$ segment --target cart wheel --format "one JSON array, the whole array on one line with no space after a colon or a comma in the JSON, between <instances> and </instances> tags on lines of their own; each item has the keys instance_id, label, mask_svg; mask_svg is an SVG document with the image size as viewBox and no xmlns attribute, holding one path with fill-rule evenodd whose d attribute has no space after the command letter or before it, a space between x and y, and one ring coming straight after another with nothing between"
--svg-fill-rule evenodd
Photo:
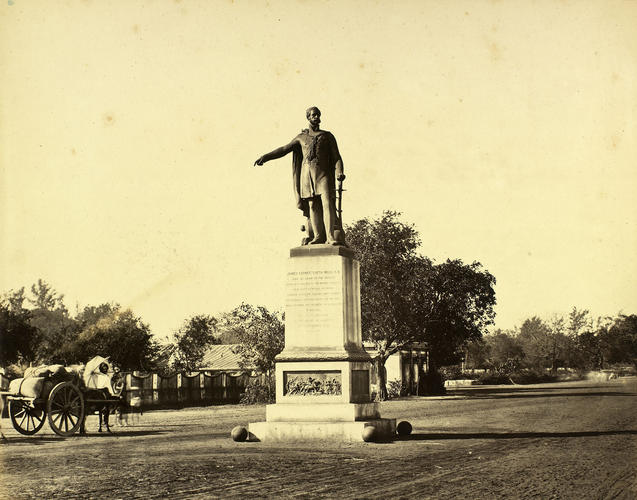
<instances>
[{"instance_id":1,"label":"cart wheel","mask_svg":"<svg viewBox=\"0 0 637 500\"><path fill-rule=\"evenodd\" d=\"M49 398L47 402L47 409L49 424L52 430L57 434L61 436L66 437L73 435L81 426L84 416L84 400L81 392L75 385L69 382L63 382L56 385L49 394Z\"/></svg>"},{"instance_id":2,"label":"cart wheel","mask_svg":"<svg viewBox=\"0 0 637 500\"><path fill-rule=\"evenodd\" d=\"M44 409L35 407L29 404L28 402L20 400L9 400L9 413L14 428L20 433L24 435L32 435L38 432L44 424L46 416Z\"/></svg>"}]
</instances>

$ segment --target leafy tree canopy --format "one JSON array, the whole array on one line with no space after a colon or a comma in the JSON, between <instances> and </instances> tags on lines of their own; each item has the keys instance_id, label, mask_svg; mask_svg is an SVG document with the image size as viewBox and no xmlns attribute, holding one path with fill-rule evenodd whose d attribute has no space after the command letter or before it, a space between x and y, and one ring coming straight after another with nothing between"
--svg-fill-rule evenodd
<instances>
[{"instance_id":1,"label":"leafy tree canopy","mask_svg":"<svg viewBox=\"0 0 637 500\"><path fill-rule=\"evenodd\" d=\"M472 340L480 338L488 325L493 324L495 297L493 287L496 279L477 262L467 265L457 259L435 264L429 259L418 254L420 239L414 226L399 221L399 212L385 211L378 220L362 219L347 228L348 241L361 264L361 319L364 339L373 342L378 354L381 399L386 393L383 365L389 356L411 342L426 342L430 351L430 367L435 371L437 366L456 357L459 349Z\"/></svg>"},{"instance_id":2,"label":"leafy tree canopy","mask_svg":"<svg viewBox=\"0 0 637 500\"><path fill-rule=\"evenodd\" d=\"M215 335L217 326L217 319L209 315L195 315L184 322L183 326L175 333L175 346L173 367L179 371L193 371L201 367L201 362L207 350L210 346L219 342Z\"/></svg>"},{"instance_id":3,"label":"leafy tree canopy","mask_svg":"<svg viewBox=\"0 0 637 500\"><path fill-rule=\"evenodd\" d=\"M608 362L613 363L632 363L637 369L637 315L622 315L615 319L614 324L608 329L604 339L606 355Z\"/></svg>"},{"instance_id":4,"label":"leafy tree canopy","mask_svg":"<svg viewBox=\"0 0 637 500\"><path fill-rule=\"evenodd\" d=\"M480 339L486 331L487 327L493 324L495 316L494 307L496 301L494 288L495 278L477 262L468 265L457 259L433 266L429 271L429 280L424 273L422 283L430 288L429 296L431 303L423 308L424 312L421 316L421 323L424 327L420 338L427 343L430 349L430 360L439 366L457 360L458 351L469 342Z\"/></svg>"},{"instance_id":5,"label":"leafy tree canopy","mask_svg":"<svg viewBox=\"0 0 637 500\"><path fill-rule=\"evenodd\" d=\"M418 233L412 225L405 224L398 220L399 213L387 211L377 220L362 219L347 228L347 239L350 246L355 250L357 258L360 262L361 304L361 320L364 339L373 342L380 355L386 358L417 337L417 329L413 312L419 296L424 289L419 286L419 272L421 268L431 264L428 260L420 261L416 251L420 243Z\"/></svg>"},{"instance_id":6,"label":"leafy tree canopy","mask_svg":"<svg viewBox=\"0 0 637 500\"><path fill-rule=\"evenodd\" d=\"M24 287L17 290L12 290L4 295L4 301L12 312L22 315L28 310L28 322L36 330L31 339L31 346L28 350L29 354L22 361L27 362L39 362L58 361L61 348L73 339L75 332L75 322L69 315L63 301L63 295L58 293L46 281L39 279L37 283L30 287L31 294L26 296ZM26 309L27 304L32 307Z\"/></svg>"},{"instance_id":7,"label":"leafy tree canopy","mask_svg":"<svg viewBox=\"0 0 637 500\"><path fill-rule=\"evenodd\" d=\"M68 359L75 358L75 362L85 362L97 355L107 356L118 366L123 370L141 370L148 371L154 369L154 360L158 351L158 346L152 335L148 326L129 309L122 310L116 305L97 306L105 313L97 317L97 321L90 323L86 323L75 340L68 345ZM85 311L85 317L92 317L94 310ZM105 311L110 309L110 313Z\"/></svg>"},{"instance_id":8,"label":"leafy tree canopy","mask_svg":"<svg viewBox=\"0 0 637 500\"><path fill-rule=\"evenodd\" d=\"M67 311L63 301L64 295L57 292L47 283L39 278L37 283L32 285L31 288L32 297L28 298L28 300L34 307L36 309L51 311Z\"/></svg>"},{"instance_id":9,"label":"leafy tree canopy","mask_svg":"<svg viewBox=\"0 0 637 500\"><path fill-rule=\"evenodd\" d=\"M15 363L24 363L33 359L34 341L38 331L30 324L30 316L29 311L23 310L17 312L13 310L11 306L6 303L0 303L0 366L5 366Z\"/></svg>"},{"instance_id":10,"label":"leafy tree canopy","mask_svg":"<svg viewBox=\"0 0 637 500\"><path fill-rule=\"evenodd\" d=\"M224 329L230 329L239 341L235 352L241 356L246 366L254 366L261 372L270 374L274 367L275 358L284 348L284 330L283 315L277 311L272 312L263 306L256 306L243 303L223 316Z\"/></svg>"}]
</instances>

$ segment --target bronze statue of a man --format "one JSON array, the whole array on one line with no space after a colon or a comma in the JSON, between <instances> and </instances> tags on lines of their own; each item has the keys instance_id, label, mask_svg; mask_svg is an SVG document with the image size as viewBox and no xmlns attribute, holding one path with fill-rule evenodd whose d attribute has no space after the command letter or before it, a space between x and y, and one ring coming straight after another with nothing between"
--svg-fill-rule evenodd
<instances>
[{"instance_id":1,"label":"bronze statue of a man","mask_svg":"<svg viewBox=\"0 0 637 500\"><path fill-rule=\"evenodd\" d=\"M262 156L255 161L254 165L262 165L268 161L282 157L293 151L293 182L297 206L309 220L308 229L309 236L303 243L315 244L324 243L335 245L345 244L341 224L336 211L336 192L335 179L341 182L345 179L342 160L334 137L330 132L319 129L321 112L317 107L311 107L306 112L309 128L305 129L288 144Z\"/></svg>"}]
</instances>

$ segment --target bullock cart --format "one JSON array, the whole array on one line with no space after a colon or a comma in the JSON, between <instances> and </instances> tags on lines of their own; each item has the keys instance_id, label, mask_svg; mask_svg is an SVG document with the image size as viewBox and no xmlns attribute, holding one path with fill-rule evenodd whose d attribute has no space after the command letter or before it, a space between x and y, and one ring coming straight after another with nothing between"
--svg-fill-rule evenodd
<instances>
[{"instance_id":1,"label":"bullock cart","mask_svg":"<svg viewBox=\"0 0 637 500\"><path fill-rule=\"evenodd\" d=\"M41 430L47 419L51 429L60 436L68 437L83 429L86 416L89 410L110 411L122 403L122 394L124 387L124 380L119 371L105 358L97 356L83 366L65 368L60 365L51 365L47 367L37 367L23 379L12 381L9 390L0 394L5 395L8 403L8 412L14 428L20 433L26 435L33 435Z\"/></svg>"}]
</instances>

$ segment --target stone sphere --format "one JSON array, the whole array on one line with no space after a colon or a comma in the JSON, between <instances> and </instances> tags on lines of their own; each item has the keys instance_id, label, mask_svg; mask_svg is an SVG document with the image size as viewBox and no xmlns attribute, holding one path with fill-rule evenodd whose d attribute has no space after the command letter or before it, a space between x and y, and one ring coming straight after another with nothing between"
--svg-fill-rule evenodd
<instances>
[{"instance_id":1,"label":"stone sphere","mask_svg":"<svg viewBox=\"0 0 637 500\"><path fill-rule=\"evenodd\" d=\"M237 426L232 429L231 434L232 439L237 442L245 442L248 437L248 431L245 427L241 426Z\"/></svg>"},{"instance_id":2,"label":"stone sphere","mask_svg":"<svg viewBox=\"0 0 637 500\"><path fill-rule=\"evenodd\" d=\"M377 432L376 428L372 426L365 426L362 432L362 437L365 442L372 442L376 441L378 435Z\"/></svg>"},{"instance_id":3,"label":"stone sphere","mask_svg":"<svg viewBox=\"0 0 637 500\"><path fill-rule=\"evenodd\" d=\"M406 436L412 433L412 426L409 422L405 421L402 421L397 425L396 430L399 436Z\"/></svg>"}]
</instances>

